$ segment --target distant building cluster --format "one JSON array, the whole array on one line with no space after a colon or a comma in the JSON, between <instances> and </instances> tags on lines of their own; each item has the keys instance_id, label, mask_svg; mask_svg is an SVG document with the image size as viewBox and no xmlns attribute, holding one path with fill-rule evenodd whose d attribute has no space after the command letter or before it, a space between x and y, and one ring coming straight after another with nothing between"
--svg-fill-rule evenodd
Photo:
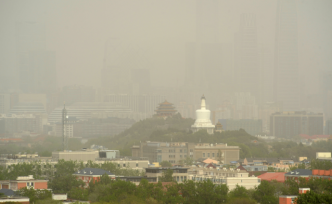
<instances>
[{"instance_id":1,"label":"distant building cluster","mask_svg":"<svg viewBox=\"0 0 332 204\"><path fill-rule=\"evenodd\" d=\"M178 164L182 160L189 158L193 160L204 159L210 158L218 161L224 164L229 164L233 161L239 160L240 152L239 154L240 148L237 146L229 146L226 144L210 144L202 143L194 144L196 143L166 142L156 142L149 141L145 142L141 142L140 145L134 145L132 148L132 157L144 157L148 158L151 163L156 162L168 161L172 164Z\"/></svg>"}]
</instances>

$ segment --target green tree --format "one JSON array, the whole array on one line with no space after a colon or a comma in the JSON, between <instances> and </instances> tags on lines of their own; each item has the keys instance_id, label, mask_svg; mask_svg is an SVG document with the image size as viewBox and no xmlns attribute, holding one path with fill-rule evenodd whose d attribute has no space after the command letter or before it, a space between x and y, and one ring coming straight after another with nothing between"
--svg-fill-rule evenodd
<instances>
[{"instance_id":1,"label":"green tree","mask_svg":"<svg viewBox=\"0 0 332 204\"><path fill-rule=\"evenodd\" d=\"M77 180L75 176L71 174L65 174L61 175L57 174L55 177L48 182L48 187L52 189L54 193L67 193L73 188L77 188L85 186L85 184L81 179Z\"/></svg>"},{"instance_id":2,"label":"green tree","mask_svg":"<svg viewBox=\"0 0 332 204\"><path fill-rule=\"evenodd\" d=\"M227 202L227 197L228 187L225 185L216 185L211 182L213 181L208 180L207 181L203 181L199 182L196 183L196 198L197 202L195 203L220 203Z\"/></svg>"},{"instance_id":3,"label":"green tree","mask_svg":"<svg viewBox=\"0 0 332 204\"><path fill-rule=\"evenodd\" d=\"M172 169L168 169L165 171L163 171L162 176L158 179L162 182L172 182L173 180L173 176L172 178L173 172L173 170Z\"/></svg>"},{"instance_id":4,"label":"green tree","mask_svg":"<svg viewBox=\"0 0 332 204\"><path fill-rule=\"evenodd\" d=\"M38 189L36 190L32 188L28 188L24 187L26 188L21 188L18 192L18 194L22 196L27 197L29 198L31 203L34 203L39 200L51 199L52 197L52 192L48 190L40 190Z\"/></svg>"},{"instance_id":5,"label":"green tree","mask_svg":"<svg viewBox=\"0 0 332 204\"><path fill-rule=\"evenodd\" d=\"M69 198L78 200L87 201L88 199L89 194L89 190L85 188L77 187L73 187L73 189L72 187L68 193L68 196Z\"/></svg>"},{"instance_id":6,"label":"green tree","mask_svg":"<svg viewBox=\"0 0 332 204\"><path fill-rule=\"evenodd\" d=\"M249 198L235 198L231 200L227 203L230 204L254 204L258 203L256 201Z\"/></svg>"},{"instance_id":7,"label":"green tree","mask_svg":"<svg viewBox=\"0 0 332 204\"><path fill-rule=\"evenodd\" d=\"M322 160L315 159L311 160L310 164L311 170L315 169L326 170L332 169L332 162L327 160Z\"/></svg>"},{"instance_id":8,"label":"green tree","mask_svg":"<svg viewBox=\"0 0 332 204\"><path fill-rule=\"evenodd\" d=\"M187 156L183 161L185 165L189 166L193 165L194 160L193 159L193 158Z\"/></svg>"},{"instance_id":9,"label":"green tree","mask_svg":"<svg viewBox=\"0 0 332 204\"><path fill-rule=\"evenodd\" d=\"M183 198L180 194L180 189L178 184L176 183L172 183L167 185L166 184L166 189L167 189L162 201L165 203L175 203L173 204L179 203L183 203Z\"/></svg>"},{"instance_id":10,"label":"green tree","mask_svg":"<svg viewBox=\"0 0 332 204\"><path fill-rule=\"evenodd\" d=\"M165 161L160 162L160 166L165 167L172 167L172 164L170 162L163 160Z\"/></svg>"},{"instance_id":11,"label":"green tree","mask_svg":"<svg viewBox=\"0 0 332 204\"><path fill-rule=\"evenodd\" d=\"M229 192L229 197L230 199L239 198L248 198L249 196L248 190L246 188L242 186L236 185L236 187L232 190Z\"/></svg>"},{"instance_id":12,"label":"green tree","mask_svg":"<svg viewBox=\"0 0 332 204\"><path fill-rule=\"evenodd\" d=\"M277 204L278 202L277 192L274 184L263 180L259 186L257 187L255 187L255 192L253 193L253 197L257 202L262 203L266 203Z\"/></svg>"},{"instance_id":13,"label":"green tree","mask_svg":"<svg viewBox=\"0 0 332 204\"><path fill-rule=\"evenodd\" d=\"M296 203L299 204L305 204L316 203L320 203L331 204L332 202L332 194L330 193L327 194L317 193L310 191L309 192L302 194L300 194L296 200Z\"/></svg>"}]
</instances>

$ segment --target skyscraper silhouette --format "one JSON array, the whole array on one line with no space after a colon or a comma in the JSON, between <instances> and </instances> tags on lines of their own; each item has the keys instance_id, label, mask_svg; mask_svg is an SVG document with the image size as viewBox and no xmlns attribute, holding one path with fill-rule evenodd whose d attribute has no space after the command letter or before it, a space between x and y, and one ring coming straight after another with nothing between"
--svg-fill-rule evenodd
<instances>
[{"instance_id":1,"label":"skyscraper silhouette","mask_svg":"<svg viewBox=\"0 0 332 204\"><path fill-rule=\"evenodd\" d=\"M276 33L275 52L274 80L274 97L276 102L282 102L283 106L283 110L296 110L300 109L300 85L299 80L298 57L298 48L297 25L297 19L296 4L295 0L278 0L277 11Z\"/></svg>"}]
</instances>

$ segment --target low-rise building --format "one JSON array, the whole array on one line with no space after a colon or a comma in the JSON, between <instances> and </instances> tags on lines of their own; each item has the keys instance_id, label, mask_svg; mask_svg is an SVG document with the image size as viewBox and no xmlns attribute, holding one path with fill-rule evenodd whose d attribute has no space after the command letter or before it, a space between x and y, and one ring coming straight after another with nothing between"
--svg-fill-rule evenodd
<instances>
[{"instance_id":1,"label":"low-rise building","mask_svg":"<svg viewBox=\"0 0 332 204\"><path fill-rule=\"evenodd\" d=\"M144 171L144 169L149 167L149 160L148 162L147 158L142 158L122 157L124 158L108 159L100 158L95 160L95 163L100 164L106 163L109 162L113 163L118 166L117 167L121 168L134 169L132 170Z\"/></svg>"},{"instance_id":2,"label":"low-rise building","mask_svg":"<svg viewBox=\"0 0 332 204\"><path fill-rule=\"evenodd\" d=\"M26 188L24 187L35 189L47 189L47 184L48 180L44 180L34 179L32 175L28 175L30 176L20 176L15 180L4 180L0 181L0 189L10 189L14 191L16 191L22 188Z\"/></svg>"},{"instance_id":3,"label":"low-rise building","mask_svg":"<svg viewBox=\"0 0 332 204\"><path fill-rule=\"evenodd\" d=\"M275 181L283 183L285 180L285 175L283 175L287 172L267 172L265 173L258 176L256 176L262 180L268 181L272 181L275 180Z\"/></svg>"},{"instance_id":4,"label":"low-rise building","mask_svg":"<svg viewBox=\"0 0 332 204\"><path fill-rule=\"evenodd\" d=\"M95 161L98 157L99 159L99 151L93 150L88 150L84 151L64 151L52 152L52 158L56 160L60 160L63 159L66 161L71 161L69 160L78 161Z\"/></svg>"},{"instance_id":5,"label":"low-rise building","mask_svg":"<svg viewBox=\"0 0 332 204\"><path fill-rule=\"evenodd\" d=\"M173 172L173 180L179 182L177 183L181 183L188 179L188 169L190 168L174 167L150 167L145 169L146 171L146 176L149 177L156 177L158 182L160 178L161 177L163 176L163 172L168 171L166 170L171 169Z\"/></svg>"},{"instance_id":6,"label":"low-rise building","mask_svg":"<svg viewBox=\"0 0 332 204\"><path fill-rule=\"evenodd\" d=\"M149 183L153 183L157 182L157 177L153 177L141 176L130 176L126 177L124 176L122 177L123 176L115 178L118 180L129 181L135 184L135 185L139 185L142 180L143 179L147 180Z\"/></svg>"},{"instance_id":7,"label":"low-rise building","mask_svg":"<svg viewBox=\"0 0 332 204\"><path fill-rule=\"evenodd\" d=\"M73 174L76 178L77 180L81 180L85 183L85 187L87 187L89 186L89 182L94 182L99 181L101 176L105 174L109 176L111 179L115 179L116 176L110 172L102 169L92 168L84 168L86 169L79 170Z\"/></svg>"},{"instance_id":8,"label":"low-rise building","mask_svg":"<svg viewBox=\"0 0 332 204\"><path fill-rule=\"evenodd\" d=\"M177 164L188 157L194 160L203 159L213 159L225 164L230 164L230 162L239 160L239 154L240 148L237 146L229 146L226 144L214 144L202 143L194 144L196 143L176 142L170 142L172 143L164 142L154 142L149 141L145 142L141 142L140 146L136 145L132 146L132 157L147 157L151 163L156 162L168 161L173 164Z\"/></svg>"},{"instance_id":9,"label":"low-rise building","mask_svg":"<svg viewBox=\"0 0 332 204\"><path fill-rule=\"evenodd\" d=\"M298 178L304 178L308 180L312 175L312 171L307 169L297 169L286 173L285 176L285 180L289 179L298 180L300 179Z\"/></svg>"},{"instance_id":10,"label":"low-rise building","mask_svg":"<svg viewBox=\"0 0 332 204\"><path fill-rule=\"evenodd\" d=\"M231 168L229 169L216 167L218 168L196 168L197 167L189 169L189 175L188 179L195 181L204 181L209 180L213 182L215 184L225 184L228 186L229 190L236 188L236 185L242 186L248 189L253 188L259 185L260 183L260 179L256 177L249 177L249 173L247 171L239 169L235 169Z\"/></svg>"}]
</instances>

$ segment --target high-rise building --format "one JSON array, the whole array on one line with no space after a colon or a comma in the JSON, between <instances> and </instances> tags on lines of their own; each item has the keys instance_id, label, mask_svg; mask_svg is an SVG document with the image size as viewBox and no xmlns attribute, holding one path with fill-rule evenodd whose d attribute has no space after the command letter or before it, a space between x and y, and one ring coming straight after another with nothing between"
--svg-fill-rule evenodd
<instances>
[{"instance_id":1,"label":"high-rise building","mask_svg":"<svg viewBox=\"0 0 332 204\"><path fill-rule=\"evenodd\" d=\"M240 119L236 120L232 119L220 119L219 121L221 124L224 130L236 130L243 129L248 133L252 135L262 134L262 120L258 119Z\"/></svg>"},{"instance_id":2,"label":"high-rise building","mask_svg":"<svg viewBox=\"0 0 332 204\"><path fill-rule=\"evenodd\" d=\"M259 103L261 100L261 83L262 79L260 66L258 53L259 54L258 50L257 35L256 18L254 14L242 14L241 16L239 33L236 34L235 39L235 52L234 52L236 60L236 74L238 86L238 90L242 92L250 92L257 100Z\"/></svg>"},{"instance_id":3,"label":"high-rise building","mask_svg":"<svg viewBox=\"0 0 332 204\"><path fill-rule=\"evenodd\" d=\"M325 116L325 118L332 118L332 72L330 71L325 71L323 72L322 72L320 77L321 89L321 93L320 93L323 104L322 104ZM317 98L316 99L317 101Z\"/></svg>"},{"instance_id":4,"label":"high-rise building","mask_svg":"<svg viewBox=\"0 0 332 204\"><path fill-rule=\"evenodd\" d=\"M58 104L58 106L62 105L63 101L64 102L69 105L70 105L77 102L95 102L96 90L92 87L83 86L79 85L74 85L70 86L67 86L63 87L61 95L62 101L61 99L61 104Z\"/></svg>"},{"instance_id":5,"label":"high-rise building","mask_svg":"<svg viewBox=\"0 0 332 204\"><path fill-rule=\"evenodd\" d=\"M160 95L139 95L119 94L109 94L104 96L104 102L110 102L120 104L127 107L132 111L135 113L140 113L146 116L145 117L145 118L150 117L155 114L155 111L158 105L158 104L162 103L165 99L165 97Z\"/></svg>"},{"instance_id":6,"label":"high-rise building","mask_svg":"<svg viewBox=\"0 0 332 204\"><path fill-rule=\"evenodd\" d=\"M150 88L150 80L149 63L144 53L142 48L137 44L127 43L122 42L118 39L109 39L106 45L104 60L104 66L101 72L101 80L103 89L108 90L105 92L112 94L136 94L148 92Z\"/></svg>"},{"instance_id":7,"label":"high-rise building","mask_svg":"<svg viewBox=\"0 0 332 204\"><path fill-rule=\"evenodd\" d=\"M16 24L16 40L17 62L17 71L16 76L18 76L17 80L18 88L22 91L26 93L33 93L53 91L56 89L56 65L55 52L46 50L45 26L41 24L34 22L22 22Z\"/></svg>"},{"instance_id":8,"label":"high-rise building","mask_svg":"<svg viewBox=\"0 0 332 204\"><path fill-rule=\"evenodd\" d=\"M9 112L10 108L10 94L5 94L0 93L0 114L5 114Z\"/></svg>"},{"instance_id":9,"label":"high-rise building","mask_svg":"<svg viewBox=\"0 0 332 204\"><path fill-rule=\"evenodd\" d=\"M214 43L218 41L219 17L219 11L218 13L219 5L219 1L217 0L196 0L196 40L197 42Z\"/></svg>"},{"instance_id":10,"label":"high-rise building","mask_svg":"<svg viewBox=\"0 0 332 204\"><path fill-rule=\"evenodd\" d=\"M300 110L300 84L298 62L298 47L297 26L296 0L278 0L277 11L276 34L275 50L274 83L274 97L276 102L283 102L283 110L287 111Z\"/></svg>"},{"instance_id":11,"label":"high-rise building","mask_svg":"<svg viewBox=\"0 0 332 204\"><path fill-rule=\"evenodd\" d=\"M311 136L314 135L322 135L323 133L324 118L322 113L308 113L304 111L298 111L294 112L279 112L275 113L270 116L270 135L281 138L293 138L301 134L306 134Z\"/></svg>"},{"instance_id":12,"label":"high-rise building","mask_svg":"<svg viewBox=\"0 0 332 204\"><path fill-rule=\"evenodd\" d=\"M131 72L131 78L133 85L133 94L137 95L140 94L149 94L151 90L150 69L132 69Z\"/></svg>"}]
</instances>

